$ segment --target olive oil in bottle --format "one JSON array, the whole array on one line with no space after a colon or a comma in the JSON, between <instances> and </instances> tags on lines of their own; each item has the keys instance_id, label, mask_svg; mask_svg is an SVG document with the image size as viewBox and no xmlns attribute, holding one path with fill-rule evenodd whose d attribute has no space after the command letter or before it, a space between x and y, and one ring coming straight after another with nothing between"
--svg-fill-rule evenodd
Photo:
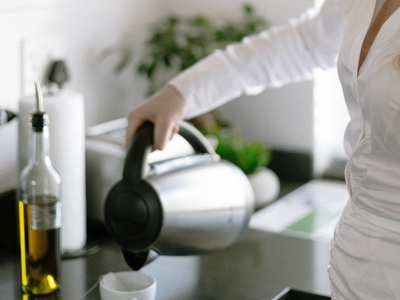
<instances>
[{"instance_id":1,"label":"olive oil in bottle","mask_svg":"<svg viewBox=\"0 0 400 300\"><path fill-rule=\"evenodd\" d=\"M36 83L37 110L30 115L30 155L28 164L21 173L19 181L19 218L21 262L21 277L22 289L24 293L39 295L52 293L59 288L59 281L61 260L60 243L61 213L60 190L60 176L51 163L49 155L48 115L43 111L43 100L40 85Z\"/></svg>"}]
</instances>

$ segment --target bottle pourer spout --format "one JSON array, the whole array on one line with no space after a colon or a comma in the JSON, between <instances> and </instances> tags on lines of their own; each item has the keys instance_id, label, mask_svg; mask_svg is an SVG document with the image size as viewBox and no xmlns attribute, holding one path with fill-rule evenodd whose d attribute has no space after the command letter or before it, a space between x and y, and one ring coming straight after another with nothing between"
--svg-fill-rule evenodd
<instances>
[{"instance_id":1,"label":"bottle pourer spout","mask_svg":"<svg viewBox=\"0 0 400 300\"><path fill-rule=\"evenodd\" d=\"M43 102L43 96L41 88L40 83L39 81L36 81L35 84L36 97L37 111L42 112L44 111Z\"/></svg>"},{"instance_id":2,"label":"bottle pourer spout","mask_svg":"<svg viewBox=\"0 0 400 300\"><path fill-rule=\"evenodd\" d=\"M42 132L44 128L48 123L48 118L45 112L44 111L43 96L41 88L39 81L35 81L36 99L36 111L34 111L31 115L31 126L35 132Z\"/></svg>"}]
</instances>

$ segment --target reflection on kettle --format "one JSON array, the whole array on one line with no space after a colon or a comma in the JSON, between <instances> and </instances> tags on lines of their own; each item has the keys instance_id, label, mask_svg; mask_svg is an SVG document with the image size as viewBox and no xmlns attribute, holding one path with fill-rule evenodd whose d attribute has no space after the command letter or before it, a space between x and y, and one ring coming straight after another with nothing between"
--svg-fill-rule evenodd
<instances>
[{"instance_id":1,"label":"reflection on kettle","mask_svg":"<svg viewBox=\"0 0 400 300\"><path fill-rule=\"evenodd\" d=\"M147 157L151 150L154 125L147 122L136 132L126 156L122 179L110 191L105 204L105 219L107 228L114 240L121 246L127 264L134 270L138 270L159 255L195 255L223 249L233 244L246 231L250 217L254 210L254 199L251 187L245 174L237 167L231 163L220 159L205 137L189 123L181 122L179 133L193 147L195 154L148 164Z\"/></svg>"}]
</instances>

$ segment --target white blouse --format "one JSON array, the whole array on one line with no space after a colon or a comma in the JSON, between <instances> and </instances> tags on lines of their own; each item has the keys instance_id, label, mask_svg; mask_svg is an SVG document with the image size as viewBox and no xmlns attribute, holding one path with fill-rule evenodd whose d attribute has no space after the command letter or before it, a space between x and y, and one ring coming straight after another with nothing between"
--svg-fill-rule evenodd
<instances>
[{"instance_id":1,"label":"white blouse","mask_svg":"<svg viewBox=\"0 0 400 300\"><path fill-rule=\"evenodd\" d=\"M400 53L400 10L396 11L385 23L378 34L358 74L358 64L361 47L375 10L375 0L358 0L348 15L348 24L338 62L338 70L351 120L348 125L345 135L345 150L349 157L349 161L346 171L346 176L351 198L356 206L360 208L360 212L371 221L394 231L400 232L400 174L400 70L395 67L396 58Z\"/></svg>"},{"instance_id":2,"label":"white blouse","mask_svg":"<svg viewBox=\"0 0 400 300\"><path fill-rule=\"evenodd\" d=\"M351 120L345 134L345 150L350 160L346 172L346 177L350 195L354 202L365 214L388 227L400 231L400 225L391 221L400 222L400 71L394 67L394 59L400 52L400 11L395 12L383 26L358 74L357 74L360 51L365 36L375 12L375 4L378 9L382 1L370 0L327 0L319 11L311 8L298 19L290 21L288 25L272 29L255 36L246 38L242 43L231 45L224 51L218 51L173 79L170 83L180 91L187 101L189 108L188 118L204 113L244 94L256 94L270 87L277 87L287 83L310 78L315 67L327 69L335 65L339 49L338 70Z\"/></svg>"}]
</instances>

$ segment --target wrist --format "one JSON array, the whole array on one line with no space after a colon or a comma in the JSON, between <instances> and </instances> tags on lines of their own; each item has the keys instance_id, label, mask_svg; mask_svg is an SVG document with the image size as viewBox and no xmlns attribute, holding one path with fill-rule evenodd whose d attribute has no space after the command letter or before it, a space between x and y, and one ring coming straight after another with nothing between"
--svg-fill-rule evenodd
<instances>
[{"instance_id":1,"label":"wrist","mask_svg":"<svg viewBox=\"0 0 400 300\"><path fill-rule=\"evenodd\" d=\"M162 92L169 101L173 102L175 108L177 108L182 118L187 114L188 110L188 105L184 97L181 93L174 85L170 84L166 85L162 91Z\"/></svg>"}]
</instances>

